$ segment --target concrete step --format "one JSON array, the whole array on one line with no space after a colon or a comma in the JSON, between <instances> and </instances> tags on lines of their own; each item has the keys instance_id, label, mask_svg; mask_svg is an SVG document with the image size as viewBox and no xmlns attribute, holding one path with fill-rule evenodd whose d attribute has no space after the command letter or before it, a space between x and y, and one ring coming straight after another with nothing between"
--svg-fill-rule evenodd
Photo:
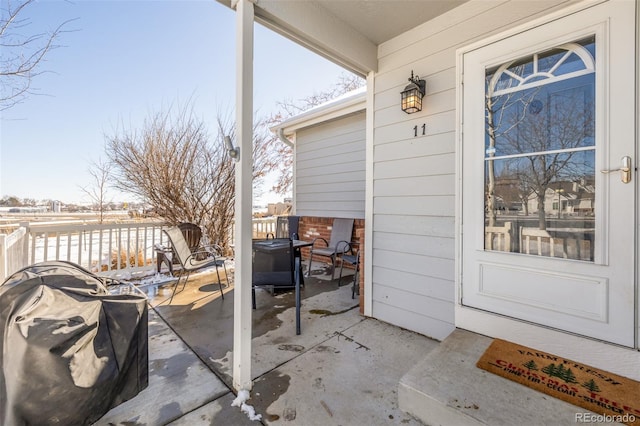
<instances>
[{"instance_id":1,"label":"concrete step","mask_svg":"<svg viewBox=\"0 0 640 426\"><path fill-rule=\"evenodd\" d=\"M457 426L470 425L510 425L542 425L576 425L578 413L592 413L587 410L554 398L476 367L476 363L490 344L493 339L463 330L457 329L402 378L399 385L398 395L400 408L428 425L453 425Z\"/></svg>"}]
</instances>

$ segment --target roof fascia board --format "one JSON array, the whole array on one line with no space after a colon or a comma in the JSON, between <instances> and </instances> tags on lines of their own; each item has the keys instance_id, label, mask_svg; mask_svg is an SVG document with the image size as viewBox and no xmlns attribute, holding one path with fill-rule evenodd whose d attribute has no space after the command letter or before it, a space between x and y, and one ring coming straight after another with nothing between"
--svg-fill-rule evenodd
<instances>
[{"instance_id":1,"label":"roof fascia board","mask_svg":"<svg viewBox=\"0 0 640 426\"><path fill-rule=\"evenodd\" d=\"M347 97L338 101L332 101L315 108L309 110L282 122L278 125L269 129L276 134L281 128L286 136L292 135L298 130L337 118L361 111L366 110L366 90L353 96Z\"/></svg>"}]
</instances>

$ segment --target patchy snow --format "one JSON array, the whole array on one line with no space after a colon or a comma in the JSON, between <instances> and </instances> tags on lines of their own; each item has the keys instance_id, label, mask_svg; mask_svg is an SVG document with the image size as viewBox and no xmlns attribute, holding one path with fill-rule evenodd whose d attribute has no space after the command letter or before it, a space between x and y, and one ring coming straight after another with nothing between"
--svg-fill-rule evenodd
<instances>
[{"instance_id":1,"label":"patchy snow","mask_svg":"<svg viewBox=\"0 0 640 426\"><path fill-rule=\"evenodd\" d=\"M250 394L248 390L242 390L239 391L237 396L232 403L231 406L239 406L242 412L246 413L249 419L253 421L257 421L261 420L262 416L261 414L256 414L254 407L245 403L246 401L250 399Z\"/></svg>"}]
</instances>

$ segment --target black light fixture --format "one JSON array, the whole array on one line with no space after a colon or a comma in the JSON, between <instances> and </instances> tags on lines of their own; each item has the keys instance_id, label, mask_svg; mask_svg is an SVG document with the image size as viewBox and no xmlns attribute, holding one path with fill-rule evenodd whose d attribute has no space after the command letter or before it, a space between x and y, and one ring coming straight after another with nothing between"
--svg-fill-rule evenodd
<instances>
[{"instance_id":1,"label":"black light fixture","mask_svg":"<svg viewBox=\"0 0 640 426\"><path fill-rule=\"evenodd\" d=\"M426 89L426 81L421 79L416 74L415 78L412 69L411 76L408 80L410 82L401 93L401 106L403 111L409 114L421 111L422 109L422 98L424 97Z\"/></svg>"}]
</instances>

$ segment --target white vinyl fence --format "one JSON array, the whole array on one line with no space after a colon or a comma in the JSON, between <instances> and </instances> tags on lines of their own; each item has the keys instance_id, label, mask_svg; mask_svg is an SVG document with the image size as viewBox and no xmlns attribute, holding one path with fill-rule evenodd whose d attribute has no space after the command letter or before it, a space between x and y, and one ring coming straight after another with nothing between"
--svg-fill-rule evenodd
<instances>
[{"instance_id":1,"label":"white vinyl fence","mask_svg":"<svg viewBox=\"0 0 640 426\"><path fill-rule=\"evenodd\" d=\"M156 269L156 258L155 245L166 246L168 242L161 230L168 225L158 221L152 222L116 223L100 224L69 221L67 222L46 222L21 223L17 230L7 235L0 234L0 283L9 275L28 265L45 261L59 260L73 262L93 272L114 277L124 277L132 274L151 272ZM253 219L253 238L264 238L268 233L275 234L276 228L276 217Z\"/></svg>"},{"instance_id":2,"label":"white vinyl fence","mask_svg":"<svg viewBox=\"0 0 640 426\"><path fill-rule=\"evenodd\" d=\"M162 245L166 244L166 236L161 232L165 224L158 222L130 223L116 224L95 224L55 223L32 223L28 230L29 246L28 254L29 264L53 260L69 261L80 265L94 272L112 275L112 272L125 270L129 273L149 269L155 266L156 256L154 246L158 244Z\"/></svg>"},{"instance_id":3,"label":"white vinyl fence","mask_svg":"<svg viewBox=\"0 0 640 426\"><path fill-rule=\"evenodd\" d=\"M26 228L21 227L9 234L0 234L0 284L12 273L26 266L27 266L27 241L28 241Z\"/></svg>"}]
</instances>

